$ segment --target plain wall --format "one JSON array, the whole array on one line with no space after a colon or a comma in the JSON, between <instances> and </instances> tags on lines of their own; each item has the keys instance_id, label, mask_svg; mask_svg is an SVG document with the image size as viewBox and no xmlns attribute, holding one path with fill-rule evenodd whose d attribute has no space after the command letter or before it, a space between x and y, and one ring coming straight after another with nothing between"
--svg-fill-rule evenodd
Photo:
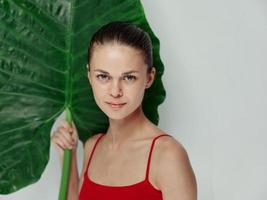
<instances>
[{"instance_id":1,"label":"plain wall","mask_svg":"<svg viewBox=\"0 0 267 200\"><path fill-rule=\"evenodd\" d=\"M147 18L154 32L161 41L160 55L165 66L163 80L167 95L165 102L159 107L160 119L159 127L179 140L186 148L198 181L198 200L263 200L267 199L267 110L267 5L265 0L230 0L216 1L212 0L194 1L171 0L167 1L142 0ZM52 200L57 199L59 189L61 172L58 157L55 150L51 145L50 160L44 173L38 182L12 194L0 197L1 200ZM79 145L79 167L81 168L83 151L81 142Z\"/></svg>"}]
</instances>

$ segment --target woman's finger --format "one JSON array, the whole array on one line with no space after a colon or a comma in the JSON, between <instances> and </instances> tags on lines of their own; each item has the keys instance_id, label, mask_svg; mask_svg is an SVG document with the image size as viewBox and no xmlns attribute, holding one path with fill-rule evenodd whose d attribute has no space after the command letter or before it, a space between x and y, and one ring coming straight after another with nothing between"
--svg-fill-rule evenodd
<instances>
[{"instance_id":1,"label":"woman's finger","mask_svg":"<svg viewBox=\"0 0 267 200\"><path fill-rule=\"evenodd\" d=\"M70 124L65 120L62 120L60 124L61 124L61 126L65 128L67 130L71 132L72 128Z\"/></svg>"},{"instance_id":2,"label":"woman's finger","mask_svg":"<svg viewBox=\"0 0 267 200\"><path fill-rule=\"evenodd\" d=\"M57 145L54 145L60 150L64 151L65 147L64 148L64 143L60 140L56 140L53 142Z\"/></svg>"},{"instance_id":3,"label":"woman's finger","mask_svg":"<svg viewBox=\"0 0 267 200\"><path fill-rule=\"evenodd\" d=\"M54 140L56 143L62 145L60 146L64 148L62 149L73 148L74 144L73 146L73 143L70 142L69 139L68 140L66 136L67 134L60 132L56 132L55 134L55 138Z\"/></svg>"},{"instance_id":4,"label":"woman's finger","mask_svg":"<svg viewBox=\"0 0 267 200\"><path fill-rule=\"evenodd\" d=\"M62 127L61 128L60 126L59 131L63 136L64 137L68 140L67 141L71 143L72 141L73 143L73 140L71 136L71 133L69 131Z\"/></svg>"},{"instance_id":5,"label":"woman's finger","mask_svg":"<svg viewBox=\"0 0 267 200\"><path fill-rule=\"evenodd\" d=\"M77 140L78 135L76 127L74 123L73 124L73 120L71 124L69 124L66 120L62 120L61 125L65 128L67 128L65 129L70 131L68 132L70 132L73 139Z\"/></svg>"}]
</instances>

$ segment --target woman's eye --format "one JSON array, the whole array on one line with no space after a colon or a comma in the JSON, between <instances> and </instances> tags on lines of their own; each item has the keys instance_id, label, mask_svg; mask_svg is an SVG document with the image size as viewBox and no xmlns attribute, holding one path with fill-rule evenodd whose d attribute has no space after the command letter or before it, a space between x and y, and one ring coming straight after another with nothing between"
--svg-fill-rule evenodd
<instances>
[{"instance_id":1,"label":"woman's eye","mask_svg":"<svg viewBox=\"0 0 267 200\"><path fill-rule=\"evenodd\" d=\"M110 78L106 75L104 74L100 74L96 76L99 80L107 80ZM128 81L136 80L136 77L132 75L128 75L123 78L126 79Z\"/></svg>"},{"instance_id":2,"label":"woman's eye","mask_svg":"<svg viewBox=\"0 0 267 200\"><path fill-rule=\"evenodd\" d=\"M107 80L105 79L109 76L102 74L100 74L96 76L98 79L103 80Z\"/></svg>"},{"instance_id":3,"label":"woman's eye","mask_svg":"<svg viewBox=\"0 0 267 200\"><path fill-rule=\"evenodd\" d=\"M127 75L129 76L124 76L129 80L136 80L136 77L132 75Z\"/></svg>"}]
</instances>

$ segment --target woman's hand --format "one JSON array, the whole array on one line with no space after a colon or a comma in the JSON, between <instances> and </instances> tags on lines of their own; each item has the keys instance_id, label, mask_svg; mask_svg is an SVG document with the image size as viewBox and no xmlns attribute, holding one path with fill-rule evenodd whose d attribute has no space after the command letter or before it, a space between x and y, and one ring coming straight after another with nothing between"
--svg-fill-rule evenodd
<instances>
[{"instance_id":1,"label":"woman's hand","mask_svg":"<svg viewBox=\"0 0 267 200\"><path fill-rule=\"evenodd\" d=\"M72 125L69 124L66 120L62 120L60 123L59 127L54 131L51 137L51 140L54 145L59 153L60 157L63 158L64 153L64 149L68 149L76 151L78 142L78 133L75 125L72 121Z\"/></svg>"}]
</instances>

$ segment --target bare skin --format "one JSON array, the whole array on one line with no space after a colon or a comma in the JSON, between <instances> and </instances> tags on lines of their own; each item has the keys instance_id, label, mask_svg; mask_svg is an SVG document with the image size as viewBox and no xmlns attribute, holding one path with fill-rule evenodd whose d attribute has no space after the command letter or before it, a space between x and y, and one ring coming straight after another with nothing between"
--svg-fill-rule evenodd
<instances>
[{"instance_id":1,"label":"bare skin","mask_svg":"<svg viewBox=\"0 0 267 200\"><path fill-rule=\"evenodd\" d=\"M109 118L109 126L108 130L98 144L90 164L88 177L93 181L99 184L111 186L122 186L135 184L144 180L149 152L153 138L165 133L147 119L144 114L141 105L145 90L152 85L155 77L155 67L150 74L146 73L146 67L142 54L137 50L129 46L113 43L95 47L90 64L90 71L88 71L88 79L92 87L96 103ZM196 180L186 152L183 146L174 137L161 137L156 141L151 159L149 177L149 181L155 189L161 190L163 195L163 200L173 200L177 199L186 200L196 200L197 193ZM96 134L88 139L84 146L84 158L82 172L79 179L78 177L76 156L73 156L72 167L68 199L77 199L83 182L83 175L89 159L89 156L97 139L102 134ZM57 148L62 161L64 148L71 148L76 155L77 141L77 130L74 124L70 125L63 120L60 127L54 133L51 139L53 143ZM121 103L127 103L119 109L113 108L106 102ZM136 79L121 74L131 70L138 71L130 75L135 75ZM109 72L104 75L103 71ZM102 72L98 71L100 68Z\"/></svg>"}]
</instances>

